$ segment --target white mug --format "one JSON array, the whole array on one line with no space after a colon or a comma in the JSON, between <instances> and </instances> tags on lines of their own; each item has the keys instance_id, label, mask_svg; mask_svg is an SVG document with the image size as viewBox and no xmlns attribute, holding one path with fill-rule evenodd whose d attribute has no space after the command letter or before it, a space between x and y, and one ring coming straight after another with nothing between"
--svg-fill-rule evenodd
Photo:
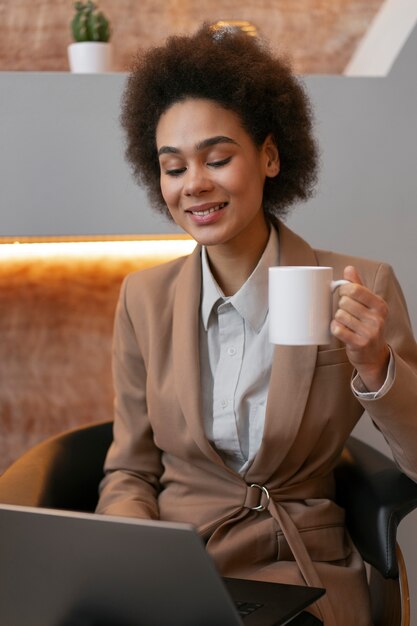
<instances>
[{"instance_id":1,"label":"white mug","mask_svg":"<svg viewBox=\"0 0 417 626\"><path fill-rule=\"evenodd\" d=\"M331 339L330 327L332 311L332 295L335 289L341 285L350 282L346 280L333 280L333 267L305 266L278 266L269 268L269 338L272 343L284 345L327 345Z\"/></svg>"}]
</instances>

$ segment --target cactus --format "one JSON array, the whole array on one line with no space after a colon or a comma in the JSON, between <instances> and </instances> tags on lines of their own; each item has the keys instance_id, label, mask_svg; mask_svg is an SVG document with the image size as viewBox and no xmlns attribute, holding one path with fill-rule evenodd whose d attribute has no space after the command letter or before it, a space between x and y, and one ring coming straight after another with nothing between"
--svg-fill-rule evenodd
<instances>
[{"instance_id":1,"label":"cactus","mask_svg":"<svg viewBox=\"0 0 417 626\"><path fill-rule=\"evenodd\" d=\"M71 23L71 28L73 37L76 42L83 42L87 41L96 42L108 42L110 38L110 32L109 23L103 13L97 10L97 6L90 0L85 3L77 1L74 5L76 13Z\"/></svg>"}]
</instances>

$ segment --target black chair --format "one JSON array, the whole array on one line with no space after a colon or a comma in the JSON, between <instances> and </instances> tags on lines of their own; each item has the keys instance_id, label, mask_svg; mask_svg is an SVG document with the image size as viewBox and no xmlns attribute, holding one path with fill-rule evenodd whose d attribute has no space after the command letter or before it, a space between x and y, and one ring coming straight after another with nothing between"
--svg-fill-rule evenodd
<instances>
[{"instance_id":1,"label":"black chair","mask_svg":"<svg viewBox=\"0 0 417 626\"><path fill-rule=\"evenodd\" d=\"M417 485L403 474L391 460L368 445L351 437L336 472L337 500L346 510L348 528L354 542L369 566L369 577L375 626L410 626L410 610L407 578L404 560L396 540L397 527L402 518L417 506ZM0 478L0 502L21 505L93 512L97 501L97 486L103 475L102 471L104 459L112 438L112 422L99 422L57 435L39 444L20 457Z\"/></svg>"}]
</instances>

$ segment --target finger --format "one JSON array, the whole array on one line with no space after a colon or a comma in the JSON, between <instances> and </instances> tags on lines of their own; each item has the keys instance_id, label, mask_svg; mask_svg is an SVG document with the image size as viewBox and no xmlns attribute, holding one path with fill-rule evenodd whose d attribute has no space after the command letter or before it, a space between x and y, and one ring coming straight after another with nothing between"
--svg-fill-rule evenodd
<instances>
[{"instance_id":1,"label":"finger","mask_svg":"<svg viewBox=\"0 0 417 626\"><path fill-rule=\"evenodd\" d=\"M378 315L367 313L359 317L355 316L343 309L338 309L335 314L335 320L358 335L369 340L374 340L382 334L384 326L384 321L382 317Z\"/></svg>"},{"instance_id":2,"label":"finger","mask_svg":"<svg viewBox=\"0 0 417 626\"><path fill-rule=\"evenodd\" d=\"M372 350L382 342L383 338L377 328L362 324L353 318L341 321L336 318L332 320L331 327L331 333L344 343L351 350Z\"/></svg>"},{"instance_id":3,"label":"finger","mask_svg":"<svg viewBox=\"0 0 417 626\"><path fill-rule=\"evenodd\" d=\"M338 304L338 308L343 310L360 319L369 319L377 316L385 319L388 311L387 306L384 300L375 294L364 288L359 286L355 287L348 292L340 296Z\"/></svg>"},{"instance_id":4,"label":"finger","mask_svg":"<svg viewBox=\"0 0 417 626\"><path fill-rule=\"evenodd\" d=\"M360 303L366 307L374 310L385 317L387 313L387 306L384 300L379 296L360 283L354 282L349 282L348 284L342 285L339 289L339 306L344 306L343 301L344 297L350 298L354 301ZM360 276L352 266L345 267L344 276L350 276L359 280L361 280Z\"/></svg>"},{"instance_id":5,"label":"finger","mask_svg":"<svg viewBox=\"0 0 417 626\"><path fill-rule=\"evenodd\" d=\"M359 334L354 330L348 327L344 324L334 319L331 324L331 330L332 334L345 344L345 345L351 349L358 349L363 348L367 345L368 341L367 337L361 334Z\"/></svg>"},{"instance_id":6,"label":"finger","mask_svg":"<svg viewBox=\"0 0 417 626\"><path fill-rule=\"evenodd\" d=\"M363 285L363 282L359 273L354 266L346 266L344 270L344 278L349 281L356 284Z\"/></svg>"}]
</instances>

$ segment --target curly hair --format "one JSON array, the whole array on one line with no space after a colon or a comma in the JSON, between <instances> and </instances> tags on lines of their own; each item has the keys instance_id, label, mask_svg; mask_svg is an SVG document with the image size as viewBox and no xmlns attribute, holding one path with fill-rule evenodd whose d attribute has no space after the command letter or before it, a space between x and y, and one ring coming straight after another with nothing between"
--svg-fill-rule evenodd
<instances>
[{"instance_id":1,"label":"curly hair","mask_svg":"<svg viewBox=\"0 0 417 626\"><path fill-rule=\"evenodd\" d=\"M259 148L267 137L270 133L278 147L280 158L280 172L278 176L266 179L264 187L263 208L267 216L284 216L293 202L311 197L317 177L318 153L312 130L312 114L310 102L302 86L292 73L287 62L274 56L265 44L239 30L227 27L217 31L205 24L192 36L170 36L164 45L150 49L139 55L128 78L122 101L121 123L127 138L126 156L132 167L137 182L145 186L152 206L170 217L160 190L160 170L156 146L156 129L161 115L174 103L190 98L209 99L238 115L244 128Z\"/></svg>"}]
</instances>

